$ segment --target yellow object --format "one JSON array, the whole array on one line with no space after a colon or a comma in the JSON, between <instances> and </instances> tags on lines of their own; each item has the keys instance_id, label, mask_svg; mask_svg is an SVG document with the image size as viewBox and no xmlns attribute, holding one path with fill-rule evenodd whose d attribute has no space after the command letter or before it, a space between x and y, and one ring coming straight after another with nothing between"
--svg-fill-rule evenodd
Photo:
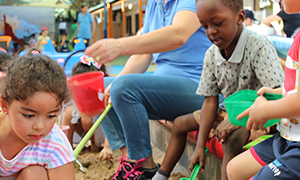
<instances>
[{"instance_id":1,"label":"yellow object","mask_svg":"<svg viewBox=\"0 0 300 180\"><path fill-rule=\"evenodd\" d=\"M43 44L48 44L48 41L43 40L42 43Z\"/></svg>"}]
</instances>

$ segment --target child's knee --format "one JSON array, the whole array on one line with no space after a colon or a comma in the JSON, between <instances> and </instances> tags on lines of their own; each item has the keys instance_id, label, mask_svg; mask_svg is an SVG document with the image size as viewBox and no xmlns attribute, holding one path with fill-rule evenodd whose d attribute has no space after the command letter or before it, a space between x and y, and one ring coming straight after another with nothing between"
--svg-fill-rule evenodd
<instances>
[{"instance_id":1,"label":"child's knee","mask_svg":"<svg viewBox=\"0 0 300 180\"><path fill-rule=\"evenodd\" d=\"M184 120L183 116L180 116L176 118L173 123L173 131L176 131L174 132L178 131L182 131L183 130Z\"/></svg>"},{"instance_id":2,"label":"child's knee","mask_svg":"<svg viewBox=\"0 0 300 180\"><path fill-rule=\"evenodd\" d=\"M249 137L249 131L245 128L238 128L229 135L226 139L223 146L225 152L231 152L233 154L238 154L243 151L242 147L245 145Z\"/></svg>"}]
</instances>

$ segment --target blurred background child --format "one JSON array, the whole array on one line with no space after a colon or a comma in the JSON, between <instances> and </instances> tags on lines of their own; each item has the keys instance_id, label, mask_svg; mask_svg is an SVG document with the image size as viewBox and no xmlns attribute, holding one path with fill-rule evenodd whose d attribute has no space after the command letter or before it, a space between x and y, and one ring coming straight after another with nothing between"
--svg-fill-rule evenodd
<instances>
[{"instance_id":1,"label":"blurred background child","mask_svg":"<svg viewBox=\"0 0 300 180\"><path fill-rule=\"evenodd\" d=\"M31 50L26 55L16 59L10 65L1 85L1 96L0 103L2 110L0 117L0 176L10 180L19 179L60 179L64 176L64 179L73 180L75 179L74 167L72 162L75 158L71 147L66 136L60 128L55 123L60 112L63 102L67 101L69 97L65 73L58 63L47 56L39 54L38 50Z\"/></svg>"},{"instance_id":2,"label":"blurred background child","mask_svg":"<svg viewBox=\"0 0 300 180\"><path fill-rule=\"evenodd\" d=\"M67 40L67 34L66 33L62 33L61 36L61 40L59 46L60 44L59 51L60 52L70 52L69 45L69 40Z\"/></svg>"},{"instance_id":3,"label":"blurred background child","mask_svg":"<svg viewBox=\"0 0 300 180\"><path fill-rule=\"evenodd\" d=\"M73 101L64 106L64 109L61 117L60 118L61 124L69 126L70 128L68 132L68 138L70 143L73 144L74 132L83 137L89 130L97 119L96 117L85 117L87 116L82 117L80 116L75 104ZM101 148L104 142L104 146L100 154L100 159L112 159L112 152L108 143L100 126L99 126L95 132L91 137L91 152L99 152ZM95 62L90 58L86 56L83 56L80 61L73 66L71 76L75 75L88 72L97 71L102 71L106 77L107 75L105 65L101 65Z\"/></svg>"},{"instance_id":4,"label":"blurred background child","mask_svg":"<svg viewBox=\"0 0 300 180\"><path fill-rule=\"evenodd\" d=\"M43 27L42 30L41 34L38 36L37 41L34 47L39 49L41 52L43 49L43 45L42 41L47 40L45 39L50 39L49 34L48 36L49 32L47 27Z\"/></svg>"}]
</instances>

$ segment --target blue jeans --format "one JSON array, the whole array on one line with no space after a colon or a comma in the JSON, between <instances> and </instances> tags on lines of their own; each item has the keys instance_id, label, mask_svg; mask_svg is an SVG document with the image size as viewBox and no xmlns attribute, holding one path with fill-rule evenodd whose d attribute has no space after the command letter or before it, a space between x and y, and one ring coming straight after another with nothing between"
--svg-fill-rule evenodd
<instances>
[{"instance_id":1,"label":"blue jeans","mask_svg":"<svg viewBox=\"0 0 300 180\"><path fill-rule=\"evenodd\" d=\"M293 38L277 36L270 36L268 37L269 39L273 44L274 45L277 52L278 56L282 58L286 58L289 50L292 44L294 39Z\"/></svg>"},{"instance_id":2,"label":"blue jeans","mask_svg":"<svg viewBox=\"0 0 300 180\"><path fill-rule=\"evenodd\" d=\"M136 74L131 74L113 78L109 77L104 79L106 86L112 82L111 92L111 97L114 108L110 110L109 114L103 121L101 125L113 151L127 145L130 160L131 159L136 160L148 157L152 154L152 151L150 142L149 119L156 120L163 119L172 121L178 116L190 113L201 108L205 97L195 94L198 85L199 84L185 77L162 75Z\"/></svg>"}]
</instances>

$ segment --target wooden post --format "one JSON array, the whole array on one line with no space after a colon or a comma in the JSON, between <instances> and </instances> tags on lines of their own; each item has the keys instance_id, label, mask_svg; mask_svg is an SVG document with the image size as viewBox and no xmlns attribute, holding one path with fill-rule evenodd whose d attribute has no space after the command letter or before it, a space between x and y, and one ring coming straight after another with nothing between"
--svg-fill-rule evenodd
<instances>
[{"instance_id":1,"label":"wooden post","mask_svg":"<svg viewBox=\"0 0 300 180\"><path fill-rule=\"evenodd\" d=\"M112 38L113 36L113 14L112 7L111 3L107 3L108 15L108 38Z\"/></svg>"},{"instance_id":2,"label":"wooden post","mask_svg":"<svg viewBox=\"0 0 300 180\"><path fill-rule=\"evenodd\" d=\"M122 0L121 8L122 14L122 29L123 37L127 36L126 35L126 11L125 2L126 1Z\"/></svg>"},{"instance_id":3,"label":"wooden post","mask_svg":"<svg viewBox=\"0 0 300 180\"><path fill-rule=\"evenodd\" d=\"M139 0L139 28L143 27L143 20L142 22L143 14L142 8L143 4L143 0Z\"/></svg>"},{"instance_id":4,"label":"wooden post","mask_svg":"<svg viewBox=\"0 0 300 180\"><path fill-rule=\"evenodd\" d=\"M96 34L96 28L95 26L95 30L92 35L93 41L94 44L96 41L96 36L95 38ZM96 23L97 20L95 18L95 13L92 13L92 16L97 27L97 21Z\"/></svg>"},{"instance_id":5,"label":"wooden post","mask_svg":"<svg viewBox=\"0 0 300 180\"><path fill-rule=\"evenodd\" d=\"M100 25L100 39L103 39L104 35L103 34L103 25L104 21L102 21ZM103 20L103 8L102 11L101 11L99 16L101 16L99 18Z\"/></svg>"}]
</instances>

